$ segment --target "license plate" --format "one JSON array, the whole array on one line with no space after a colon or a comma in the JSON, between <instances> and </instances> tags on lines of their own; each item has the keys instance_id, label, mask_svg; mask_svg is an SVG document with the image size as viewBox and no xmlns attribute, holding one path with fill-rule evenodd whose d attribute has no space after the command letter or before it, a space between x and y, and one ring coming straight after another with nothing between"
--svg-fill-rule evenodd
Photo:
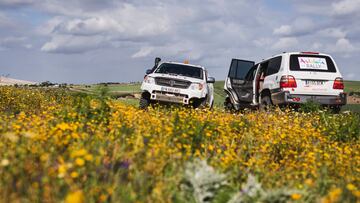
<instances>
[{"instance_id":1,"label":"license plate","mask_svg":"<svg viewBox=\"0 0 360 203\"><path fill-rule=\"evenodd\" d=\"M308 86L321 86L325 84L325 81L321 81L311 80L305 80L305 85Z\"/></svg>"},{"instance_id":2,"label":"license plate","mask_svg":"<svg viewBox=\"0 0 360 203\"><path fill-rule=\"evenodd\" d=\"M176 88L162 87L161 86L161 91L175 93L179 93L180 91L180 90Z\"/></svg>"}]
</instances>

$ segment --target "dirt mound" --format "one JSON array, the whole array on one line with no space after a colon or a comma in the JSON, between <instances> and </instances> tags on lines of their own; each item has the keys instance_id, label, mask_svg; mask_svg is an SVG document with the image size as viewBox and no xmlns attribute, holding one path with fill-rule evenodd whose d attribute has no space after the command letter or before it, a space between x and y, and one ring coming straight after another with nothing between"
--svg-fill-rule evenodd
<instances>
[{"instance_id":1,"label":"dirt mound","mask_svg":"<svg viewBox=\"0 0 360 203\"><path fill-rule=\"evenodd\" d=\"M360 97L356 96L348 96L347 99L347 104L360 104Z\"/></svg>"}]
</instances>

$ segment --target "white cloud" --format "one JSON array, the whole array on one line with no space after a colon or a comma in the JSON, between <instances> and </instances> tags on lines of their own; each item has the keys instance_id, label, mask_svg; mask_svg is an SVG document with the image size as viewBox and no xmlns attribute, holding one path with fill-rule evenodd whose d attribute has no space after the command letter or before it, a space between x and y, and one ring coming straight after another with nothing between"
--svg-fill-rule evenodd
<instances>
[{"instance_id":1,"label":"white cloud","mask_svg":"<svg viewBox=\"0 0 360 203\"><path fill-rule=\"evenodd\" d=\"M44 23L37 27L36 28L35 30L36 34L45 36L49 36L54 33L54 31L55 27L56 27L67 20L67 18L62 16L57 16L53 17Z\"/></svg>"},{"instance_id":2,"label":"white cloud","mask_svg":"<svg viewBox=\"0 0 360 203\"><path fill-rule=\"evenodd\" d=\"M60 53L65 53L66 50L69 53L76 53L89 51L100 46L115 46L118 41L145 41L151 37L158 37L167 32L171 26L167 16L164 15L161 8L153 9L135 8L133 5L125 4L118 9L111 10L110 12L95 12L91 14L86 14L87 16L91 15L91 17L72 18L56 17L50 20L42 27L38 29L39 33L48 34L52 35L52 40L43 46L42 51L48 51L56 53L58 49ZM84 40L81 36L96 36L95 46L89 46L89 44L93 44L95 43ZM70 46L65 43L58 43L64 41L68 41L75 42L76 46ZM76 49L73 51L70 49L72 48ZM83 46L79 45L84 42Z\"/></svg>"},{"instance_id":3,"label":"white cloud","mask_svg":"<svg viewBox=\"0 0 360 203\"><path fill-rule=\"evenodd\" d=\"M153 47L142 47L140 50L132 55L132 58L138 58L145 57L151 54L154 49Z\"/></svg>"},{"instance_id":4,"label":"white cloud","mask_svg":"<svg viewBox=\"0 0 360 203\"><path fill-rule=\"evenodd\" d=\"M42 46L41 50L45 52L55 53L74 54L83 53L90 50L95 50L106 46L106 40L101 36L73 36L59 35L55 35L50 42L48 42Z\"/></svg>"},{"instance_id":5,"label":"white cloud","mask_svg":"<svg viewBox=\"0 0 360 203\"><path fill-rule=\"evenodd\" d=\"M336 27L333 27L329 28L323 29L318 32L321 37L325 37L338 38L345 38L347 34L347 32L340 28Z\"/></svg>"},{"instance_id":6,"label":"white cloud","mask_svg":"<svg viewBox=\"0 0 360 203\"><path fill-rule=\"evenodd\" d=\"M274 50L281 51L285 51L291 48L294 48L298 43L298 42L297 38L293 37L283 37L285 38L281 38L276 42L275 42L271 48Z\"/></svg>"},{"instance_id":7,"label":"white cloud","mask_svg":"<svg viewBox=\"0 0 360 203\"><path fill-rule=\"evenodd\" d=\"M27 38L25 37L7 37L0 40L0 47L2 47L2 49L19 48L26 48L28 49L33 47L31 46L33 45L26 43Z\"/></svg>"},{"instance_id":8,"label":"white cloud","mask_svg":"<svg viewBox=\"0 0 360 203\"><path fill-rule=\"evenodd\" d=\"M107 33L112 32L124 32L124 29L118 26L118 23L113 18L97 17L93 17L83 20L79 19L75 19L67 21L64 21L60 22L54 27L53 32L61 34L78 35L94 35Z\"/></svg>"},{"instance_id":9,"label":"white cloud","mask_svg":"<svg viewBox=\"0 0 360 203\"><path fill-rule=\"evenodd\" d=\"M258 47L262 47L262 48L266 47L272 43L273 41L273 39L269 38L261 38L253 40L254 45Z\"/></svg>"},{"instance_id":10,"label":"white cloud","mask_svg":"<svg viewBox=\"0 0 360 203\"><path fill-rule=\"evenodd\" d=\"M340 1L332 3L332 8L335 14L338 15L345 15L352 14L356 13L359 14L360 8L360 0L344 0Z\"/></svg>"},{"instance_id":11,"label":"white cloud","mask_svg":"<svg viewBox=\"0 0 360 203\"><path fill-rule=\"evenodd\" d=\"M4 12L3 14L0 9L0 28L4 29L2 31L9 31L15 29L19 26L19 23L15 20L9 17L9 15ZM1 32L1 29L0 31Z\"/></svg>"},{"instance_id":12,"label":"white cloud","mask_svg":"<svg viewBox=\"0 0 360 203\"><path fill-rule=\"evenodd\" d=\"M311 50L317 51L323 48L323 45L321 43L317 42L315 42L311 47L310 51Z\"/></svg>"},{"instance_id":13,"label":"white cloud","mask_svg":"<svg viewBox=\"0 0 360 203\"><path fill-rule=\"evenodd\" d=\"M290 35L292 33L292 29L290 25L283 25L278 28L274 29L274 32L273 33L277 35Z\"/></svg>"},{"instance_id":14,"label":"white cloud","mask_svg":"<svg viewBox=\"0 0 360 203\"><path fill-rule=\"evenodd\" d=\"M315 32L316 30L315 25L313 21L313 19L311 19L308 17L299 17L294 20L291 25L282 25L279 27L274 29L273 33L276 35L285 36L297 36L304 35Z\"/></svg>"},{"instance_id":15,"label":"white cloud","mask_svg":"<svg viewBox=\"0 0 360 203\"><path fill-rule=\"evenodd\" d=\"M338 39L335 45L330 45L329 48L329 52L336 53L351 53L357 50L355 47L348 39L344 38L339 38L341 39Z\"/></svg>"},{"instance_id":16,"label":"white cloud","mask_svg":"<svg viewBox=\"0 0 360 203\"><path fill-rule=\"evenodd\" d=\"M32 0L0 0L0 6L5 7L14 7L21 6L30 5L36 1Z\"/></svg>"}]
</instances>

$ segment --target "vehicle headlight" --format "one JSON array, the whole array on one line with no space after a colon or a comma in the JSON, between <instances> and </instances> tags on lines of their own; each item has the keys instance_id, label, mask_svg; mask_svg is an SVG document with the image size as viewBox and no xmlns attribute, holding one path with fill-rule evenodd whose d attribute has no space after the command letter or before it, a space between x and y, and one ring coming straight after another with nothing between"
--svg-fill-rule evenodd
<instances>
[{"instance_id":1,"label":"vehicle headlight","mask_svg":"<svg viewBox=\"0 0 360 203\"><path fill-rule=\"evenodd\" d=\"M201 83L192 83L190 87L190 89L195 90L202 90L204 87L205 86Z\"/></svg>"},{"instance_id":2,"label":"vehicle headlight","mask_svg":"<svg viewBox=\"0 0 360 203\"><path fill-rule=\"evenodd\" d=\"M155 79L153 77L147 76L146 76L144 80L145 83L154 84L155 84Z\"/></svg>"}]
</instances>

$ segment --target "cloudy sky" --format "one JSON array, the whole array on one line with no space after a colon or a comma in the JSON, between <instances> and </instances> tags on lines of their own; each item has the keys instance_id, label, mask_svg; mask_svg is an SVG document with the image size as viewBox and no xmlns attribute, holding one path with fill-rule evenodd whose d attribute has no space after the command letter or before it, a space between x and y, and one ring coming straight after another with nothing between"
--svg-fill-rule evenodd
<instances>
[{"instance_id":1,"label":"cloudy sky","mask_svg":"<svg viewBox=\"0 0 360 203\"><path fill-rule=\"evenodd\" d=\"M10 77L41 82L45 81L75 83L93 83L105 81L121 82L140 81L144 74L145 70L152 67L154 57L159 56L165 60L178 61L190 60L191 64L199 64L208 68L209 72L219 80L224 80L231 58L251 59L257 61L285 51L319 51L331 54L335 59L345 79L352 80L360 80L360 0L191 0L0 0L0 75L10 74Z\"/></svg>"}]
</instances>

